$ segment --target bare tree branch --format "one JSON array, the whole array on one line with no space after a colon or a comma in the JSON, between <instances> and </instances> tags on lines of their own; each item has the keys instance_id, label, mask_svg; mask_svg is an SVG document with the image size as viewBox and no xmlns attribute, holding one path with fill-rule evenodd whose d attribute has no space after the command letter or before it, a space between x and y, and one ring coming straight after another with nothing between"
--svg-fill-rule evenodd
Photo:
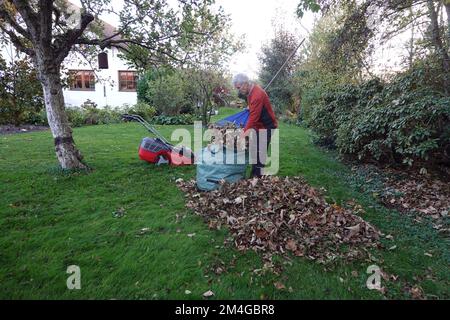
<instances>
[{"instance_id":1,"label":"bare tree branch","mask_svg":"<svg viewBox=\"0 0 450 320\"><path fill-rule=\"evenodd\" d=\"M183 61L164 50L155 48L137 41L129 39L110 39L106 41L98 39L94 39L78 38L75 44L96 45L103 49L112 46L122 49L125 47L119 44L133 44L149 50L158 52L165 55L169 57L175 61L179 62Z\"/></svg>"},{"instance_id":2,"label":"bare tree branch","mask_svg":"<svg viewBox=\"0 0 450 320\"><path fill-rule=\"evenodd\" d=\"M26 24L30 34L35 40L39 40L39 26L37 18L37 14L34 12L29 3L27 0L12 0L15 6L22 17L25 23Z\"/></svg>"},{"instance_id":3,"label":"bare tree branch","mask_svg":"<svg viewBox=\"0 0 450 320\"><path fill-rule=\"evenodd\" d=\"M50 47L52 39L52 25L53 0L39 0L39 11L38 16L39 14L40 33L39 37L42 44L47 47Z\"/></svg>"},{"instance_id":4,"label":"bare tree branch","mask_svg":"<svg viewBox=\"0 0 450 320\"><path fill-rule=\"evenodd\" d=\"M89 13L82 13L81 18L80 24L80 28L72 29L68 30L65 34L55 37L55 43L57 47L57 51L56 60L57 62L61 63L68 54L73 45L77 43L77 39L81 36L91 21L92 22L94 20L94 16Z\"/></svg>"},{"instance_id":5,"label":"bare tree branch","mask_svg":"<svg viewBox=\"0 0 450 320\"><path fill-rule=\"evenodd\" d=\"M34 50L31 49L26 47L26 46L18 36L11 30L9 30L0 24L0 28L2 31L3 32L8 35L11 42L15 45L18 50L30 56L31 57L33 57L35 54Z\"/></svg>"},{"instance_id":6,"label":"bare tree branch","mask_svg":"<svg viewBox=\"0 0 450 320\"><path fill-rule=\"evenodd\" d=\"M54 5L53 6L53 12L55 15L55 20L54 22L55 26L59 24L60 22L61 13L59 9Z\"/></svg>"},{"instance_id":7,"label":"bare tree branch","mask_svg":"<svg viewBox=\"0 0 450 320\"><path fill-rule=\"evenodd\" d=\"M12 17L8 11L4 9L0 9L0 18L4 19L7 23L11 25L16 31L29 40L31 40L31 35L22 27L20 25L16 20L14 17Z\"/></svg>"}]
</instances>

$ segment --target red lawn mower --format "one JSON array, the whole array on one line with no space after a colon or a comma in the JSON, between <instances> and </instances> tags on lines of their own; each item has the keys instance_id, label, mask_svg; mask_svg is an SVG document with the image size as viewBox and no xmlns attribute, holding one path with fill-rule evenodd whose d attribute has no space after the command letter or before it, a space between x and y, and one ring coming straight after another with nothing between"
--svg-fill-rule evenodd
<instances>
[{"instance_id":1,"label":"red lawn mower","mask_svg":"<svg viewBox=\"0 0 450 320\"><path fill-rule=\"evenodd\" d=\"M190 165L194 164L194 154L188 147L175 147L170 143L149 123L140 116L131 114L122 114L122 119L129 121L135 121L141 124L151 133L157 137L155 138L144 137L141 142L138 153L141 160L160 165L161 164L168 164L173 166Z\"/></svg>"}]
</instances>

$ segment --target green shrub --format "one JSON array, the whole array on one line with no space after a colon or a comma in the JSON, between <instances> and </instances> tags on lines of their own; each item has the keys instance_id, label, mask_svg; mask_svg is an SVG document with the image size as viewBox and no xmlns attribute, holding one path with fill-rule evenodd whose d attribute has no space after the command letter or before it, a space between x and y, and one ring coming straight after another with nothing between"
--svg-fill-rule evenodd
<instances>
[{"instance_id":1,"label":"green shrub","mask_svg":"<svg viewBox=\"0 0 450 320\"><path fill-rule=\"evenodd\" d=\"M161 67L161 68L149 70L143 74L138 82L137 91L138 101L153 106L156 110L156 114L175 115L193 111L189 98L187 83L184 78L181 70L174 69L170 67Z\"/></svg>"},{"instance_id":2,"label":"green shrub","mask_svg":"<svg viewBox=\"0 0 450 320\"><path fill-rule=\"evenodd\" d=\"M99 123L97 107L97 104L89 99L88 99L80 106L84 124L93 125L95 125Z\"/></svg>"},{"instance_id":3,"label":"green shrub","mask_svg":"<svg viewBox=\"0 0 450 320\"><path fill-rule=\"evenodd\" d=\"M72 127L79 127L85 125L110 124L122 122L122 114L126 113L137 114L150 121L155 114L155 109L152 107L144 103L138 103L132 106L128 105L113 108L109 106L105 106L104 108L97 108L96 105L89 101L80 107L70 107L66 108L66 112L69 122ZM43 122L45 120L39 120Z\"/></svg>"},{"instance_id":4,"label":"green shrub","mask_svg":"<svg viewBox=\"0 0 450 320\"><path fill-rule=\"evenodd\" d=\"M124 113L119 107L113 108L109 106L105 106L104 108L100 109L97 110L98 114L98 120L99 124L106 124L119 123L122 121L121 116Z\"/></svg>"},{"instance_id":5,"label":"green shrub","mask_svg":"<svg viewBox=\"0 0 450 320\"><path fill-rule=\"evenodd\" d=\"M167 65L162 67L154 68L146 70L145 72L141 74L138 80L137 85L137 101L142 102L152 105L152 101L151 97L148 97L149 84L157 80L161 82L164 77L173 73L173 69Z\"/></svg>"},{"instance_id":6,"label":"green shrub","mask_svg":"<svg viewBox=\"0 0 450 320\"><path fill-rule=\"evenodd\" d=\"M67 108L66 109L66 114L71 127L79 127L85 125L85 117L83 109L79 107L69 107Z\"/></svg>"},{"instance_id":7,"label":"green shrub","mask_svg":"<svg viewBox=\"0 0 450 320\"><path fill-rule=\"evenodd\" d=\"M335 146L341 154L364 161L375 161L387 163L401 163L411 165L416 162L427 162L431 164L438 162L450 161L450 97L421 83L422 75L421 70L411 70L394 78L391 82L384 84L377 78L359 85L346 85L338 87L331 92L323 95L321 100L312 111L308 123L318 135L318 142L331 146Z\"/></svg>"},{"instance_id":8,"label":"green shrub","mask_svg":"<svg viewBox=\"0 0 450 320\"><path fill-rule=\"evenodd\" d=\"M153 118L156 113L156 112L155 108L151 106L144 102L139 102L133 106L129 107L127 107L123 110L127 113L140 115L140 116L148 121L149 121Z\"/></svg>"},{"instance_id":9,"label":"green shrub","mask_svg":"<svg viewBox=\"0 0 450 320\"><path fill-rule=\"evenodd\" d=\"M28 113L24 123L43 126L48 126L48 124L46 110L44 109L38 112L34 112Z\"/></svg>"},{"instance_id":10,"label":"green shrub","mask_svg":"<svg viewBox=\"0 0 450 320\"><path fill-rule=\"evenodd\" d=\"M300 124L300 120L296 117L291 116L284 114L286 115L281 115L278 119L278 120L287 124L294 125L298 125Z\"/></svg>"},{"instance_id":11,"label":"green shrub","mask_svg":"<svg viewBox=\"0 0 450 320\"><path fill-rule=\"evenodd\" d=\"M339 151L344 154L354 155L361 160L373 159L385 162L400 162L410 165L416 160L429 161L432 156L435 160L443 156L446 146L450 141L445 130L450 124L450 97L445 97L429 91L419 90L403 94L396 99L380 105L369 107L350 118L339 126L336 143Z\"/></svg>"},{"instance_id":12,"label":"green shrub","mask_svg":"<svg viewBox=\"0 0 450 320\"><path fill-rule=\"evenodd\" d=\"M330 147L334 147L336 143L337 133L339 127L357 114L365 109L367 104L383 89L380 79L376 78L357 86L350 84L337 87L334 91L324 94L321 102L312 110L310 119L307 123L315 130L318 135L318 143Z\"/></svg>"},{"instance_id":13,"label":"green shrub","mask_svg":"<svg viewBox=\"0 0 450 320\"><path fill-rule=\"evenodd\" d=\"M44 109L44 102L41 83L37 80L37 73L28 59L16 60L12 62L8 63L0 56L0 124L10 124L19 125L27 122L32 119Z\"/></svg>"},{"instance_id":14,"label":"green shrub","mask_svg":"<svg viewBox=\"0 0 450 320\"><path fill-rule=\"evenodd\" d=\"M155 124L164 125L192 125L196 119L193 115L189 114L180 114L182 115L171 116L161 115L153 117L152 121L151 122Z\"/></svg>"}]
</instances>

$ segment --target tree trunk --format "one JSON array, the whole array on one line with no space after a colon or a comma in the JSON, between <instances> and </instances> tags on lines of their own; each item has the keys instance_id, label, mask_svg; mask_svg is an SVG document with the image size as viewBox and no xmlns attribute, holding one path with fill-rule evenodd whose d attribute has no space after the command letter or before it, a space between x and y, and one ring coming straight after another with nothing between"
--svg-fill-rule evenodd
<instances>
[{"instance_id":1,"label":"tree trunk","mask_svg":"<svg viewBox=\"0 0 450 320\"><path fill-rule=\"evenodd\" d=\"M87 167L82 161L82 156L76 147L72 135L72 131L69 125L68 119L64 109L64 100L60 78L59 67L54 65L48 66L39 66L39 74L43 89L47 116L48 122L54 139L56 155L60 164L63 169L87 169Z\"/></svg>"},{"instance_id":2,"label":"tree trunk","mask_svg":"<svg viewBox=\"0 0 450 320\"><path fill-rule=\"evenodd\" d=\"M207 112L208 108L207 104L206 99L205 100L203 96L202 99L202 119L203 123L205 126L209 124L208 123Z\"/></svg>"},{"instance_id":3,"label":"tree trunk","mask_svg":"<svg viewBox=\"0 0 450 320\"><path fill-rule=\"evenodd\" d=\"M409 64L409 68L411 69L413 64L414 58L414 31L415 23L414 20L411 26L411 35L409 43L409 54L408 58ZM409 9L411 17L414 14L412 6Z\"/></svg>"},{"instance_id":4,"label":"tree trunk","mask_svg":"<svg viewBox=\"0 0 450 320\"><path fill-rule=\"evenodd\" d=\"M446 49L443 44L440 33L437 13L434 5L433 0L427 0L427 4L428 6L431 23L432 42L436 49L440 57L443 71L444 75L443 83L444 89L447 94L449 93L450 81L449 77L450 73L450 58L448 53Z\"/></svg>"},{"instance_id":5,"label":"tree trunk","mask_svg":"<svg viewBox=\"0 0 450 320\"><path fill-rule=\"evenodd\" d=\"M444 1L444 5L446 10L447 16L447 43L449 47L450 45L450 2L449 0L445 0L447 1Z\"/></svg>"}]
</instances>

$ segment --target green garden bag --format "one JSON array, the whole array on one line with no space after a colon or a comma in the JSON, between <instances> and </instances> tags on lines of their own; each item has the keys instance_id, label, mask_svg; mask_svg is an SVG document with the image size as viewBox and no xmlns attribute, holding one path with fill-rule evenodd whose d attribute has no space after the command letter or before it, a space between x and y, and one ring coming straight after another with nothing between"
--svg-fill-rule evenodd
<instances>
[{"instance_id":1,"label":"green garden bag","mask_svg":"<svg viewBox=\"0 0 450 320\"><path fill-rule=\"evenodd\" d=\"M230 183L236 182L245 177L246 168L247 166L247 160L245 151L237 152L223 147L222 149L212 144L212 146L201 149L201 153L196 156L197 162L196 181L198 189L205 191L209 191L217 189L221 186L219 182L223 180Z\"/></svg>"}]
</instances>

